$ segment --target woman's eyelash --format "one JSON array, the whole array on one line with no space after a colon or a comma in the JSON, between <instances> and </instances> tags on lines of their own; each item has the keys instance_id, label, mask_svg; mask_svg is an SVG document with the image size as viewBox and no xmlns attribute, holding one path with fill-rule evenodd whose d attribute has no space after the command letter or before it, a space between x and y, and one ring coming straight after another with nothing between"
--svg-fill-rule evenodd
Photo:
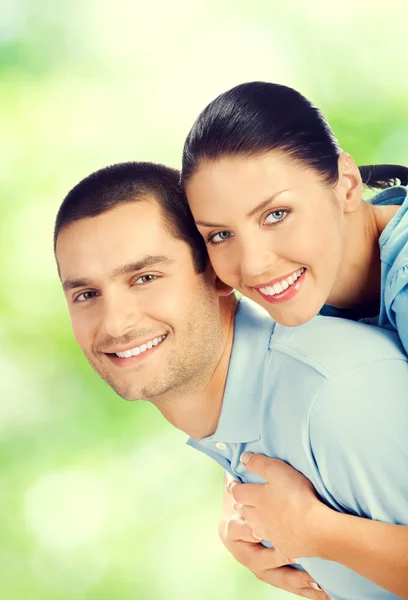
<instances>
[{"instance_id":1,"label":"woman's eyelash","mask_svg":"<svg viewBox=\"0 0 408 600\"><path fill-rule=\"evenodd\" d=\"M267 225L275 226L286 219L286 218L291 211L288 209L275 209L268 212L264 219L264 223ZM233 236L231 232L225 231L222 231L211 234L207 237L205 239L206 244L220 245L232 238ZM275 214L282 213L282 217L277 219L275 222L270 223L266 223L266 219L272 215L277 215ZM223 234L228 234L228 237L225 238L218 241L214 241L213 239Z\"/></svg>"},{"instance_id":2,"label":"woman's eyelash","mask_svg":"<svg viewBox=\"0 0 408 600\"><path fill-rule=\"evenodd\" d=\"M205 240L206 244L220 245L225 242L229 240L231 236L230 232L225 231L221 231L213 234L210 234ZM214 241L214 238L219 235L225 233L229 233L228 237L219 241Z\"/></svg>"},{"instance_id":3,"label":"woman's eyelash","mask_svg":"<svg viewBox=\"0 0 408 600\"><path fill-rule=\"evenodd\" d=\"M283 216L272 223L266 223L269 224L276 225L281 222L287 217L290 212L290 210L286 209L276 209L267 213L264 219L265 222L267 218L272 215L276 215L277 213L281 213L284 215Z\"/></svg>"}]
</instances>

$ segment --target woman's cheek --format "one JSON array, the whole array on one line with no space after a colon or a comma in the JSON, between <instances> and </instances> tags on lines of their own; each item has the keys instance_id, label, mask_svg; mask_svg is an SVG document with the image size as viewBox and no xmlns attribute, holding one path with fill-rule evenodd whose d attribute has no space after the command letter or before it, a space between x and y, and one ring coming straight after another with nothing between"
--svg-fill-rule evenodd
<instances>
[{"instance_id":1,"label":"woman's cheek","mask_svg":"<svg viewBox=\"0 0 408 600\"><path fill-rule=\"evenodd\" d=\"M216 249L209 248L209 257L213 268L218 277L228 284L229 283L228 279L234 276L235 272L235 268L234 260L227 251L223 250L220 252Z\"/></svg>"}]
</instances>

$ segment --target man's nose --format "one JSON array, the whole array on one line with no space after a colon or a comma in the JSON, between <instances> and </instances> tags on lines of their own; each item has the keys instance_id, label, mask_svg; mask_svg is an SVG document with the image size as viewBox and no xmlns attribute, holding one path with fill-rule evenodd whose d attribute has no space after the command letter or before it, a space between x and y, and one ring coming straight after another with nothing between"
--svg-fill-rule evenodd
<instances>
[{"instance_id":1,"label":"man's nose","mask_svg":"<svg viewBox=\"0 0 408 600\"><path fill-rule=\"evenodd\" d=\"M127 295L111 294L105 295L104 300L103 322L102 324L103 332L113 338L118 338L124 335L127 331L135 328L140 321L142 315L135 299L130 300Z\"/></svg>"}]
</instances>

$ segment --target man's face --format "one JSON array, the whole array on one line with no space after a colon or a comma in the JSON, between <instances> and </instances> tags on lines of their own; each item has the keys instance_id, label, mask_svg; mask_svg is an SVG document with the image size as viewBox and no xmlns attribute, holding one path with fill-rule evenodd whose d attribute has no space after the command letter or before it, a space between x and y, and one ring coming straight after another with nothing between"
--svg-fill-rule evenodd
<instances>
[{"instance_id":1,"label":"man's face","mask_svg":"<svg viewBox=\"0 0 408 600\"><path fill-rule=\"evenodd\" d=\"M222 333L219 299L214 285L208 276L195 273L190 249L186 243L173 237L164 223L159 206L154 199L122 204L107 212L95 217L82 219L62 229L58 236L56 254L67 300L75 338L94 370L122 397L131 400L142 398L157 400L171 391L194 389L200 379L207 377L216 364L222 351Z\"/></svg>"}]
</instances>

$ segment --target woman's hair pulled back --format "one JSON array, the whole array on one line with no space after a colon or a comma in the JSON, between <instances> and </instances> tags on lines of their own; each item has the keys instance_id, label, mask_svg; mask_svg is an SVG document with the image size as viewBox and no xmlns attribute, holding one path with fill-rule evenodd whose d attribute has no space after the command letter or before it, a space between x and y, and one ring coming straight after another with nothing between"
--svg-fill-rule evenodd
<instances>
[{"instance_id":1,"label":"woman's hair pulled back","mask_svg":"<svg viewBox=\"0 0 408 600\"><path fill-rule=\"evenodd\" d=\"M186 184L202 162L213 161L225 156L251 156L274 151L280 151L314 169L328 185L335 184L338 178L338 158L342 150L328 123L320 110L301 94L292 88L274 83L260 82L250 82L239 85L220 95L202 111L188 134L184 147L182 165L182 182ZM360 167L363 182L369 186L382 188L399 183L407 186L408 170L404 167L389 165Z\"/></svg>"}]
</instances>

